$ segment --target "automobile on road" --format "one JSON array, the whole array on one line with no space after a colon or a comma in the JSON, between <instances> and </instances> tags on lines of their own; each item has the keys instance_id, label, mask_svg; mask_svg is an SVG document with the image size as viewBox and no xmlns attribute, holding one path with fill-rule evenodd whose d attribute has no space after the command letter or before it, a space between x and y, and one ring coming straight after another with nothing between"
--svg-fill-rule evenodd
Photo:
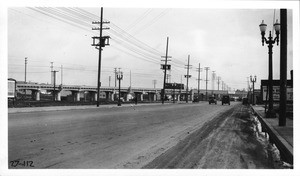
<instances>
[{"instance_id":1,"label":"automobile on road","mask_svg":"<svg viewBox=\"0 0 300 176\"><path fill-rule=\"evenodd\" d=\"M222 105L226 104L230 105L230 99L229 95L223 95L222 98Z\"/></svg>"},{"instance_id":2,"label":"automobile on road","mask_svg":"<svg viewBox=\"0 0 300 176\"><path fill-rule=\"evenodd\" d=\"M209 97L209 104L213 104L211 103L217 104L217 101L215 97L214 96L210 96L212 97Z\"/></svg>"}]
</instances>

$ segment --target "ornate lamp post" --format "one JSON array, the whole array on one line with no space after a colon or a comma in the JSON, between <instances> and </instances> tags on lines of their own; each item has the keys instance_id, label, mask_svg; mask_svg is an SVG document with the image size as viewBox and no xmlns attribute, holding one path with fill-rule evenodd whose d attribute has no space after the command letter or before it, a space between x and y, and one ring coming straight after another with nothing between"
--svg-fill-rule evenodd
<instances>
[{"instance_id":1,"label":"ornate lamp post","mask_svg":"<svg viewBox=\"0 0 300 176\"><path fill-rule=\"evenodd\" d=\"M121 94L121 90L120 92L121 86L121 81L123 78L123 72L120 72L120 70L117 74L117 78L119 81L119 93L118 106L121 106L121 99L120 101Z\"/></svg>"},{"instance_id":2,"label":"ornate lamp post","mask_svg":"<svg viewBox=\"0 0 300 176\"><path fill-rule=\"evenodd\" d=\"M254 76L254 79L251 74L250 78L250 82L251 81L253 85L252 88L253 86L252 90L253 88L252 101L252 105L255 105L255 101L254 96L255 98L254 93L254 83L255 83L257 79L256 80L256 76Z\"/></svg>"},{"instance_id":3,"label":"ornate lamp post","mask_svg":"<svg viewBox=\"0 0 300 176\"><path fill-rule=\"evenodd\" d=\"M270 30L268 40L265 36L265 33L267 26L268 25L264 24L264 19L260 25L259 25L261 33L262 39L262 46L264 46L264 43L268 44L269 63L269 77L268 81L269 93L269 105L267 113L267 117L270 118L275 117L275 112L273 108L273 78L272 61L272 57L273 51L272 53L273 44L277 43L278 46L279 42L279 37L280 29L280 25L278 22L278 20L277 19L275 24L274 25L276 36L273 40L273 38Z\"/></svg>"}]
</instances>

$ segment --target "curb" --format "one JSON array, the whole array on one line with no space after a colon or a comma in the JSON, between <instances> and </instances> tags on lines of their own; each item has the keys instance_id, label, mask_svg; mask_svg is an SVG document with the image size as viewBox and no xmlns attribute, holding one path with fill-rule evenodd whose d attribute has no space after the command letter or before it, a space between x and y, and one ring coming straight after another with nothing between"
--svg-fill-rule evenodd
<instances>
[{"instance_id":1,"label":"curb","mask_svg":"<svg viewBox=\"0 0 300 176\"><path fill-rule=\"evenodd\" d=\"M15 108L8 108L8 114L18 113L35 112L44 112L55 111L74 110L93 109L112 108L120 108L133 107L131 106L137 107L137 106L162 105L159 103L142 103L135 105L137 104L131 103L133 104L122 104L122 106L117 106L117 104L113 104L101 105L98 107L96 107L96 105L75 106L56 106L38 107L33 107ZM165 105L169 105L174 103L165 103ZM175 104L179 104L181 103L177 103Z\"/></svg>"},{"instance_id":2,"label":"curb","mask_svg":"<svg viewBox=\"0 0 300 176\"><path fill-rule=\"evenodd\" d=\"M263 130L269 134L269 138L271 143L274 143L280 152L281 159L289 163L293 164L293 146L292 146L278 133L276 129L273 128L273 127L268 121L264 120L263 115L255 110L251 105L251 108L254 113L258 118L262 126Z\"/></svg>"}]
</instances>

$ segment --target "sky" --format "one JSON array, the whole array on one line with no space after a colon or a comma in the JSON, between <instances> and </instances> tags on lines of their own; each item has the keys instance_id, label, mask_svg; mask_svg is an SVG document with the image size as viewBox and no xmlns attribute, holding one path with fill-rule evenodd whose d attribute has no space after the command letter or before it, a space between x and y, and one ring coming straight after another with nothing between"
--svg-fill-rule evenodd
<instances>
[{"instance_id":1,"label":"sky","mask_svg":"<svg viewBox=\"0 0 300 176\"><path fill-rule=\"evenodd\" d=\"M187 73L186 67L189 54L191 67L190 74L189 87L197 88L198 71L199 62L201 68L209 67L208 76L208 89L218 89L217 80L213 81L212 70L216 72L216 77L220 77L219 90L222 86L222 80L231 90L248 88L247 84L250 75L257 75L257 84L255 88L259 88L260 80L268 78L268 49L266 45L262 47L259 25L263 19L268 26L267 31L272 30L273 20L280 19L280 10L272 8L222 8L176 7L161 7L150 8L130 7L104 7L103 19L111 23L103 25L111 29L103 30L103 36L111 36L110 45L103 48L101 66L101 78L102 86L115 86L114 68L119 68L124 74L122 86L142 87L149 88L156 86L156 88L162 87L163 81L163 72L160 68L162 57L166 55L166 45L169 36L168 55L172 57L168 63L171 64L170 82L187 84L184 77ZM69 85L85 85L96 86L98 61L98 50L91 46L93 36L99 36L99 31L91 29L98 26L91 23L100 20L100 8L90 7L48 7L23 6L19 7L9 7L7 14L7 27L8 39L7 54L8 76L22 82L25 78L25 57L27 57L27 81L42 83L51 83L51 62L53 62L54 70L58 70L56 79L57 83ZM293 69L293 17L292 10L288 9L288 79L290 79L289 71ZM273 79L279 79L279 64L280 46L275 45L273 49ZM206 72L202 70L200 88L205 89ZM156 80L156 85L152 84Z\"/></svg>"},{"instance_id":2,"label":"sky","mask_svg":"<svg viewBox=\"0 0 300 176\"><path fill-rule=\"evenodd\" d=\"M97 79L98 50L91 46L93 36L99 36L98 31L92 31L92 21L99 21L100 5L104 6L104 19L111 22L104 26L111 27L103 33L111 37L110 45L104 48L102 54L102 64L101 81L103 86L109 86L109 76L111 76L111 86L114 86L113 72L114 68L120 68L124 73L124 79L121 85L130 86L130 70L132 87L153 87L153 80L157 80L157 88L162 87L163 73L160 69L161 57L165 55L167 37L169 37L169 55L172 56L170 63L172 65L171 82L181 82L181 76L186 74L184 67L187 63L187 59L190 54L191 73L192 77L189 82L193 89L197 87L197 74L196 69L200 63L202 67L211 67L208 75L209 83L208 88L211 88L211 71L215 71L227 85L233 89L240 89L247 88L247 77L253 74L257 76L256 88L258 88L260 80L268 78L268 47L261 45L261 37L258 25L264 20L270 30L274 19L279 19L279 9L283 7L294 10L288 10L288 71L293 69L297 79L299 64L299 1L292 1L298 4L292 4L288 1L281 2L277 1L227 1L223 2L211 0L204 3L190 3L190 0L174 0L170 3L155 0L147 1L136 0L119 1L115 3L111 0L94 1L90 0L74 0L70 1L60 0L11 0L3 4L4 1L0 1L0 64L1 68L0 73L1 84L0 88L1 117L7 117L7 91L6 78L13 78L19 81L24 81L25 56L28 58L27 71L27 81L42 83L51 83L50 66L52 61L57 74L57 82L61 84L61 64L63 68L63 84L74 85L96 85ZM280 175L298 173L298 166L290 170L246 170L242 175L252 175L263 172L269 172L262 175ZM239 170L201 170L201 174L214 175L241 175ZM273 63L274 78L279 79L279 46L274 46ZM2 118L1 125L1 139L7 140L7 118ZM69 11L80 12L81 16L77 19L75 23L70 21ZM1 144L1 156L6 156L8 147L6 142ZM299 106L298 91L294 91L294 99L295 107ZM205 72L201 72L201 88L205 88ZM298 133L299 128L295 128L294 141L300 141ZM64 18L49 17L58 13L63 14ZM183 172L193 172L193 175L199 175L199 171L193 170L187 170ZM176 170L171 174L179 175L182 170ZM117 171L111 170L111 175L116 175ZM299 84L294 84L296 90L299 90ZM295 116L299 113L297 107L294 112ZM130 170L128 175L133 175L134 170ZM119 175L123 175L127 171L122 170ZM88 170L99 175L96 170ZM45 9L35 7L54 7ZM296 154L295 164L299 158ZM187 79L182 78L184 85ZM55 7L65 7L61 10ZM299 124L296 117L295 124ZM74 173L81 173L77 169Z\"/></svg>"}]
</instances>

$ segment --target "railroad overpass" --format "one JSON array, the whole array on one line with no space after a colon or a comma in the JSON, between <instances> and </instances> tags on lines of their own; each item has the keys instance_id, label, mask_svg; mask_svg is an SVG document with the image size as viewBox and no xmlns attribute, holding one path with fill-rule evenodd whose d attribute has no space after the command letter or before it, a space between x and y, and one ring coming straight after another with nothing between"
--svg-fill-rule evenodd
<instances>
[{"instance_id":1,"label":"railroad overpass","mask_svg":"<svg viewBox=\"0 0 300 176\"><path fill-rule=\"evenodd\" d=\"M29 91L33 100L40 101L41 99L41 94L46 92L47 93L55 96L55 101L60 101L67 91L72 99L68 101L80 101L80 97L84 96L87 97L87 101L97 101L97 86L75 85L56 85L54 90L54 84L34 83L30 83L20 82L16 81L16 92L22 92ZM161 88L151 88L129 87L121 87L121 97L125 100L123 101L128 101L134 97L137 97L140 102L145 100L150 101L161 101ZM119 91L118 87L100 86L100 93L99 97L108 101L115 101L118 97ZM185 98L186 94L186 89L166 89L166 96L170 97L175 97L175 100L181 100ZM214 94L220 96L224 94L228 94L228 91L216 90L207 90L208 96ZM196 88L188 91L188 98L191 102L195 96L198 96ZM200 89L200 96L206 95L206 90Z\"/></svg>"}]
</instances>

